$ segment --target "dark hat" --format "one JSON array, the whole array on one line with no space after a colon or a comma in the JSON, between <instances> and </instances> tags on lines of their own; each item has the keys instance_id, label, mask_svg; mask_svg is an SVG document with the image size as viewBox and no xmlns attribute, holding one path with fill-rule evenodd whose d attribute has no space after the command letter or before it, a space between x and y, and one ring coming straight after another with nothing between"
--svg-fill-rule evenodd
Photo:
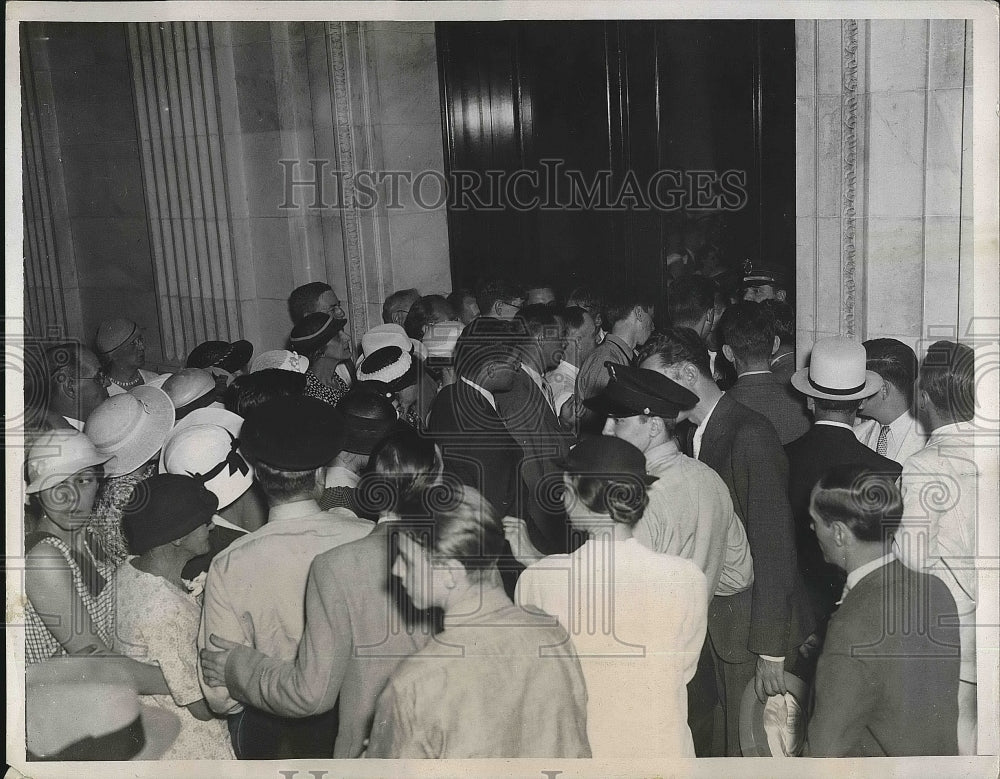
<instances>
[{"instance_id":1,"label":"dark hat","mask_svg":"<svg viewBox=\"0 0 1000 779\"><path fill-rule=\"evenodd\" d=\"M583 402L588 408L604 415L622 417L642 415L669 418L676 418L679 412L693 408L698 403L698 396L672 380L655 371L606 362L605 365L611 375L611 380L600 394Z\"/></svg>"},{"instance_id":2,"label":"dark hat","mask_svg":"<svg viewBox=\"0 0 1000 779\"><path fill-rule=\"evenodd\" d=\"M342 447L344 451L366 455L370 455L375 446L398 424L398 416L392 401L377 393L353 388L339 402L337 408L343 416L346 429L346 440Z\"/></svg>"},{"instance_id":3,"label":"dark hat","mask_svg":"<svg viewBox=\"0 0 1000 779\"><path fill-rule=\"evenodd\" d=\"M302 354L310 355L328 342L342 331L347 323L347 319L336 319L328 312L316 312L306 316L293 328L289 340L289 344L291 349Z\"/></svg>"},{"instance_id":4,"label":"dark hat","mask_svg":"<svg viewBox=\"0 0 1000 779\"><path fill-rule=\"evenodd\" d=\"M405 352L397 346L387 346L379 349L366 356L357 368L357 378L359 382L375 380L386 383L391 390L397 392L413 385L417 380L417 360L412 354Z\"/></svg>"},{"instance_id":5,"label":"dark hat","mask_svg":"<svg viewBox=\"0 0 1000 779\"><path fill-rule=\"evenodd\" d=\"M220 367L232 374L246 367L253 353L253 346L249 341L239 340L231 343L223 341L207 341L200 344L191 351L186 360L185 367L194 368L203 368Z\"/></svg>"},{"instance_id":6,"label":"dark hat","mask_svg":"<svg viewBox=\"0 0 1000 779\"><path fill-rule=\"evenodd\" d=\"M218 498L199 481L190 476L175 474L158 474L138 483L123 511L123 523L130 550L136 554L142 554L154 548L183 537L199 527L208 523L218 508Z\"/></svg>"},{"instance_id":7,"label":"dark hat","mask_svg":"<svg viewBox=\"0 0 1000 779\"><path fill-rule=\"evenodd\" d=\"M345 427L342 415L331 405L316 398L301 396L285 396L267 401L247 414L240 436L243 450L253 459L282 470L295 471L313 470L326 464L341 451L345 436Z\"/></svg>"},{"instance_id":8,"label":"dark hat","mask_svg":"<svg viewBox=\"0 0 1000 779\"><path fill-rule=\"evenodd\" d=\"M386 382L373 379L358 380L351 389L356 392L364 392L376 395L392 402L396 393Z\"/></svg>"},{"instance_id":9,"label":"dark hat","mask_svg":"<svg viewBox=\"0 0 1000 779\"><path fill-rule=\"evenodd\" d=\"M784 287L784 273L780 270L772 266L760 265L755 266L751 260L745 260L743 267L743 286L751 286L770 285Z\"/></svg>"},{"instance_id":10,"label":"dark hat","mask_svg":"<svg viewBox=\"0 0 1000 779\"><path fill-rule=\"evenodd\" d=\"M646 463L644 454L635 446L621 439L609 436L594 436L584 439L571 450L567 456L556 463L559 468L568 473L583 475L615 477L633 477L642 479L646 484L651 484L659 478L646 473Z\"/></svg>"}]
</instances>

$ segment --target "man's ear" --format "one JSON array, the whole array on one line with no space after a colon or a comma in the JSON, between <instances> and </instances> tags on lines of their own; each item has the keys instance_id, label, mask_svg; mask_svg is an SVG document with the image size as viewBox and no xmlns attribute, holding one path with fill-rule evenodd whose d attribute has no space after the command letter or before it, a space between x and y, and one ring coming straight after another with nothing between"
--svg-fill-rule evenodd
<instances>
[{"instance_id":1,"label":"man's ear","mask_svg":"<svg viewBox=\"0 0 1000 779\"><path fill-rule=\"evenodd\" d=\"M775 299L781 302L786 302L787 292L784 290L779 289L775 291Z\"/></svg>"},{"instance_id":2,"label":"man's ear","mask_svg":"<svg viewBox=\"0 0 1000 779\"><path fill-rule=\"evenodd\" d=\"M733 351L730 345L724 343L722 347L722 352L726 359L735 366L735 360Z\"/></svg>"},{"instance_id":3,"label":"man's ear","mask_svg":"<svg viewBox=\"0 0 1000 779\"><path fill-rule=\"evenodd\" d=\"M779 335L775 335L772 349L771 354L773 356L777 353L781 345L781 340Z\"/></svg>"}]
</instances>

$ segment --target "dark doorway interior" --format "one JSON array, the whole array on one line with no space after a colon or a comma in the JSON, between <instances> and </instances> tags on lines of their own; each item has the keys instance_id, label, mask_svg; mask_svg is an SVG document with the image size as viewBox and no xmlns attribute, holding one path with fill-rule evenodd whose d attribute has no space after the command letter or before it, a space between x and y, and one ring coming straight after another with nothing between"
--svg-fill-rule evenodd
<instances>
[{"instance_id":1,"label":"dark doorway interior","mask_svg":"<svg viewBox=\"0 0 1000 779\"><path fill-rule=\"evenodd\" d=\"M794 30L792 21L632 21L528 22L437 23L447 164L452 186L449 219L452 273L456 286L499 274L522 279L541 274L565 286L621 281L654 286L661 295L667 289L667 259L678 253L707 266L724 265L736 276L746 259L782 267L794 289L795 216L794 211Z\"/></svg>"}]
</instances>

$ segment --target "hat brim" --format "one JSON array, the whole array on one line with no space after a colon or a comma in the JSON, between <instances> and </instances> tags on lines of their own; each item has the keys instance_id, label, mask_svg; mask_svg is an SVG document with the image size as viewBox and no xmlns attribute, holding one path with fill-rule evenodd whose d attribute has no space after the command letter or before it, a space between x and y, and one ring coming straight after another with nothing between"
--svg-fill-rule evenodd
<instances>
[{"instance_id":1,"label":"hat brim","mask_svg":"<svg viewBox=\"0 0 1000 779\"><path fill-rule=\"evenodd\" d=\"M581 472L578 466L571 463L565 458L561 458L554 461L554 464L558 470L565 472L574 473ZM647 486L657 482L659 477L649 474L635 474L621 473L619 474L608 474L612 475L631 478L640 477Z\"/></svg>"},{"instance_id":2,"label":"hat brim","mask_svg":"<svg viewBox=\"0 0 1000 779\"><path fill-rule=\"evenodd\" d=\"M181 724L180 718L173 712L147 705L140 705L140 716L145 737L145 747L131 760L156 760L161 758L176 740L180 732Z\"/></svg>"},{"instance_id":3,"label":"hat brim","mask_svg":"<svg viewBox=\"0 0 1000 779\"><path fill-rule=\"evenodd\" d=\"M112 458L108 455L97 453L93 457L81 457L59 466L59 471L55 473L49 473L41 476L25 487L26 494L34 494L56 486L77 473L89 467L106 463Z\"/></svg>"},{"instance_id":4,"label":"hat brim","mask_svg":"<svg viewBox=\"0 0 1000 779\"><path fill-rule=\"evenodd\" d=\"M231 344L232 349L227 356L217 362L217 366L232 374L246 366L250 360L253 353L253 347L252 343L246 340L239 340Z\"/></svg>"},{"instance_id":5,"label":"hat brim","mask_svg":"<svg viewBox=\"0 0 1000 779\"><path fill-rule=\"evenodd\" d=\"M149 411L150 420L145 429L124 447L112 455L105 465L105 476L112 477L124 475L134 471L152 458L162 447L175 422L175 409L168 395L161 389L143 384L128 391L143 401Z\"/></svg>"},{"instance_id":6,"label":"hat brim","mask_svg":"<svg viewBox=\"0 0 1000 779\"><path fill-rule=\"evenodd\" d=\"M195 409L176 422L170 434L171 437L184 428L196 425L208 424L221 426L238 438L244 421L242 417L224 408L208 406L203 408Z\"/></svg>"},{"instance_id":7,"label":"hat brim","mask_svg":"<svg viewBox=\"0 0 1000 779\"><path fill-rule=\"evenodd\" d=\"M750 679L743 693L740 705L739 722L739 734L741 751L744 757L772 757L763 721L765 705L757 698L754 679ZM803 680L787 671L784 671L784 680L788 691L805 711L808 704L808 687Z\"/></svg>"},{"instance_id":8,"label":"hat brim","mask_svg":"<svg viewBox=\"0 0 1000 779\"><path fill-rule=\"evenodd\" d=\"M883 383L882 379L876 372L866 371L866 379L864 387L860 391L845 395L824 392L815 388L809 381L809 368L805 367L795 372L791 378L791 383L796 390L807 396L820 399L849 401L862 399L872 396L881 389Z\"/></svg>"}]
</instances>

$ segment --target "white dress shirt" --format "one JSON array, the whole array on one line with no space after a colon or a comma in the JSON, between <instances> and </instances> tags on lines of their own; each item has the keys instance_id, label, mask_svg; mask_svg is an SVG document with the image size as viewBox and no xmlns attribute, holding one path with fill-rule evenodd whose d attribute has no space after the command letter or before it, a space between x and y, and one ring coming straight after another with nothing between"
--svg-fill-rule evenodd
<instances>
[{"instance_id":1,"label":"white dress shirt","mask_svg":"<svg viewBox=\"0 0 1000 779\"><path fill-rule=\"evenodd\" d=\"M908 413L904 413L890 423L885 456L901 464L909 457L925 446L927 437L922 424ZM878 421L871 419L861 419L854 426L853 430L858 440L873 451L877 451L878 442L882 425Z\"/></svg>"},{"instance_id":2,"label":"white dress shirt","mask_svg":"<svg viewBox=\"0 0 1000 779\"><path fill-rule=\"evenodd\" d=\"M722 398L722 393L713 405L709 408L707 413L702 421L697 427L694 434L692 444L693 456L696 460L699 458L701 443L704 435L704 431L714 411L718 404L718 400Z\"/></svg>"},{"instance_id":3,"label":"white dress shirt","mask_svg":"<svg viewBox=\"0 0 1000 779\"><path fill-rule=\"evenodd\" d=\"M555 369L547 372L545 377L553 396L554 409L557 415L565 403L575 392L576 379L579 372L579 367L562 359Z\"/></svg>"}]
</instances>

